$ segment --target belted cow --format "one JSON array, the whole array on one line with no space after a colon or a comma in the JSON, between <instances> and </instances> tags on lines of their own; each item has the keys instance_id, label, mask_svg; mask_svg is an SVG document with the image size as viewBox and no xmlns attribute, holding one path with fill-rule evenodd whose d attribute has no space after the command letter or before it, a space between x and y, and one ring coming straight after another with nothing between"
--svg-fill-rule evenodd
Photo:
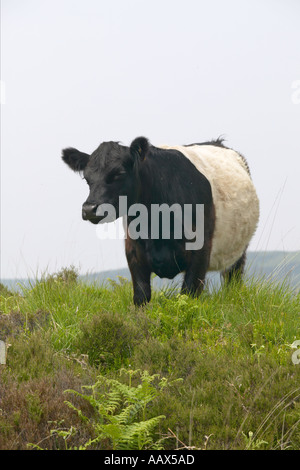
<instances>
[{"instance_id":1,"label":"belted cow","mask_svg":"<svg viewBox=\"0 0 300 470\"><path fill-rule=\"evenodd\" d=\"M96 224L106 220L104 212L101 208L109 204L115 209L115 218L124 216L126 223L125 251L132 278L135 304L140 305L149 301L151 296L150 273L155 272L159 277L174 278L180 271L185 273L181 292L197 296L202 291L207 270L220 271L228 282L234 277L241 277L244 269L247 247L256 229L259 217L259 203L246 160L241 154L225 146L220 138L214 141L188 145L164 146L152 146L145 137L137 137L129 147L115 142L104 142L90 155L71 148L63 150L62 160L75 172L82 172L91 192L82 207L82 218ZM165 205L171 208L189 208L191 217L190 224L190 233L185 230L178 231L178 215L170 218L169 236L163 236L161 227L153 236L153 220L151 216L151 207ZM148 211L146 230L138 236L133 236L129 229L130 223L137 219L130 209L137 204ZM187 244L200 230L202 234L201 245L196 248L188 249ZM121 208L120 201L126 197L126 210ZM185 217L181 217L180 223L184 224ZM203 209L202 214L198 211L199 207Z\"/></svg>"}]
</instances>

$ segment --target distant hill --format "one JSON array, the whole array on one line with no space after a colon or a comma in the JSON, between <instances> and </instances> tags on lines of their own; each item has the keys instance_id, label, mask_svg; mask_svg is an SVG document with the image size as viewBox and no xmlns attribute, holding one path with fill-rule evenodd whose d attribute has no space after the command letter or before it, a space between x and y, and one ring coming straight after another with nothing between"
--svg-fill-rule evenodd
<instances>
[{"instance_id":1,"label":"distant hill","mask_svg":"<svg viewBox=\"0 0 300 470\"><path fill-rule=\"evenodd\" d=\"M300 251L294 252L269 251L263 252L248 252L245 271L246 277L263 277L274 280L276 282L280 283L285 279L293 288L300 289ZM88 276L81 276L82 279L92 282L106 283L109 280L117 281L119 276L129 279L131 278L130 273L128 268L122 268L118 270L105 271L87 275ZM161 288L169 286L180 286L183 275L181 274L172 280L165 279L161 279L155 276L152 282L154 288ZM207 276L208 285L212 285L216 286L220 285L220 273L216 272L209 272Z\"/></svg>"},{"instance_id":2,"label":"distant hill","mask_svg":"<svg viewBox=\"0 0 300 470\"><path fill-rule=\"evenodd\" d=\"M246 267L248 275L256 275L254 276L264 275L270 277L275 280L281 281L286 278L292 285L300 287L300 251L294 252L266 251L264 252L249 252L247 256L247 262Z\"/></svg>"},{"instance_id":3,"label":"distant hill","mask_svg":"<svg viewBox=\"0 0 300 470\"><path fill-rule=\"evenodd\" d=\"M272 251L266 251L262 252L248 252L245 272L247 277L265 277L279 283L286 279L289 285L297 290L300 290L300 251L294 252ZM87 282L96 282L100 284L109 284L109 280L117 281L121 277L131 279L130 273L128 268L121 268L116 270L108 270L85 275L80 275L80 279ZM159 289L170 286L177 287L181 286L182 274L171 280L165 279L161 279L155 276L152 282L154 288ZM24 279L2 279L0 282L10 289L18 289L18 285L24 285L28 287L29 283L34 283L34 280ZM207 286L216 286L220 285L220 273L212 272L207 274Z\"/></svg>"}]
</instances>

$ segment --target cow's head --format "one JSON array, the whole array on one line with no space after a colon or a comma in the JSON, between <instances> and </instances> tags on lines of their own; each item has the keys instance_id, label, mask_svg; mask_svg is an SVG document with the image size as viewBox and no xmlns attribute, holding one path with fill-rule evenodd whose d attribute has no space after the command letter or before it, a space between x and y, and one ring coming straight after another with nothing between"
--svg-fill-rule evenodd
<instances>
[{"instance_id":1,"label":"cow's head","mask_svg":"<svg viewBox=\"0 0 300 470\"><path fill-rule=\"evenodd\" d=\"M83 176L89 186L90 193L87 199L82 206L82 216L84 220L88 220L96 224L105 216L97 214L99 206L106 204L111 204L115 209L117 218L122 215L119 210L119 196L127 196L130 205L133 200L137 182L136 177L140 163L144 160L149 149L149 144L147 139L143 137L139 137L134 140L130 147L122 146L115 142L104 142L90 155L81 152L73 148L68 148L63 151L62 159L73 171L83 173Z\"/></svg>"}]
</instances>

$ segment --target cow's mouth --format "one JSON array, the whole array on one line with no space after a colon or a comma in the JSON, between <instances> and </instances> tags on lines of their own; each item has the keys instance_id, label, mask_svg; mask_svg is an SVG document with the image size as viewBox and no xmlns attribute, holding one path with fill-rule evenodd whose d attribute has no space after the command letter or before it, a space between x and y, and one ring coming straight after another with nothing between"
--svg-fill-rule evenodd
<instances>
[{"instance_id":1,"label":"cow's mouth","mask_svg":"<svg viewBox=\"0 0 300 470\"><path fill-rule=\"evenodd\" d=\"M84 219L94 224L98 224L102 219L102 217L98 217L96 216L94 217L93 217L88 218Z\"/></svg>"},{"instance_id":2,"label":"cow's mouth","mask_svg":"<svg viewBox=\"0 0 300 470\"><path fill-rule=\"evenodd\" d=\"M116 213L114 209L113 208L113 213L108 210L101 210L101 206L96 205L92 206L92 205L88 206L84 205L82 211L82 219L90 222L94 224L103 223L108 223L116 220Z\"/></svg>"}]
</instances>

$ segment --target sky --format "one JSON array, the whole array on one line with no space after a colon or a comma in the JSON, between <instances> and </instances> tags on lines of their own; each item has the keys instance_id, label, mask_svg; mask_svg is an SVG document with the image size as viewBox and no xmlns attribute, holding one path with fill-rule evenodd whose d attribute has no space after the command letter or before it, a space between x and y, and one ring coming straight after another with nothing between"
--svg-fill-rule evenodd
<instances>
[{"instance_id":1,"label":"sky","mask_svg":"<svg viewBox=\"0 0 300 470\"><path fill-rule=\"evenodd\" d=\"M112 140L128 145L136 136L145 135L153 145L168 144L185 144L210 140L221 135L226 138L226 145L241 152L248 161L260 201L260 222L248 249L296 251L300 249L300 46L300 1L292 0L109 0L1 0L1 278L30 277L53 272L73 264L82 274L125 267L124 240L100 240L95 226L81 219L81 207L88 195L88 185L61 161L61 150L67 147L75 147L89 154L102 142Z\"/></svg>"}]
</instances>

